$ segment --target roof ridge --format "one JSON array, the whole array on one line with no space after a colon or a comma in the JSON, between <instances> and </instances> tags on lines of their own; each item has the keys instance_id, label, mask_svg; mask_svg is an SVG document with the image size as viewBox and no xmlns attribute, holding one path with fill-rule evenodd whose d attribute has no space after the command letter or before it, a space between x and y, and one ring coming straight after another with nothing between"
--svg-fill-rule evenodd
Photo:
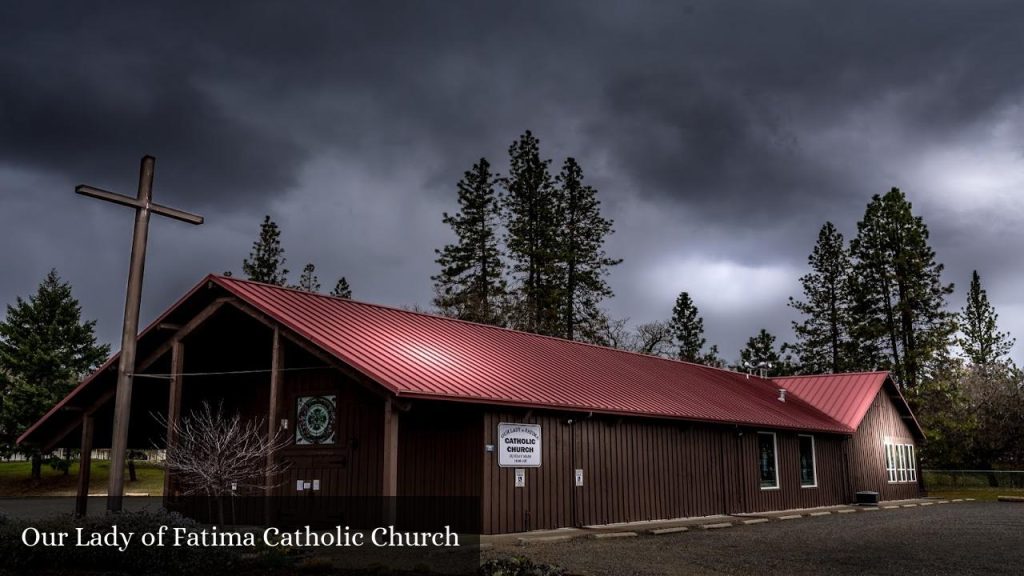
<instances>
[{"instance_id":1,"label":"roof ridge","mask_svg":"<svg viewBox=\"0 0 1024 576\"><path fill-rule=\"evenodd\" d=\"M771 380L778 380L804 378L823 378L858 375L877 374L887 374L890 372L883 370L870 370L866 371L860 371L831 373L808 374L770 377Z\"/></svg>"}]
</instances>

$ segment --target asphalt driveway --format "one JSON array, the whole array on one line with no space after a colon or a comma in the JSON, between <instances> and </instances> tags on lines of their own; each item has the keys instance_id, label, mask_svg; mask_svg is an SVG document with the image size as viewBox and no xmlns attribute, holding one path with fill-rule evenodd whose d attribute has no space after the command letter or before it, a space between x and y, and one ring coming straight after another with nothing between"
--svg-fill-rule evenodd
<instances>
[{"instance_id":1,"label":"asphalt driveway","mask_svg":"<svg viewBox=\"0 0 1024 576\"><path fill-rule=\"evenodd\" d=\"M963 575L1024 574L1024 504L989 502L966 502L945 505L881 510L872 513L836 514L711 530L692 529L683 533L604 540L585 539L523 546L501 545L484 552L484 559L515 554L566 567L571 574L620 576L635 575L733 574L828 575L926 575L949 574Z\"/></svg>"}]
</instances>

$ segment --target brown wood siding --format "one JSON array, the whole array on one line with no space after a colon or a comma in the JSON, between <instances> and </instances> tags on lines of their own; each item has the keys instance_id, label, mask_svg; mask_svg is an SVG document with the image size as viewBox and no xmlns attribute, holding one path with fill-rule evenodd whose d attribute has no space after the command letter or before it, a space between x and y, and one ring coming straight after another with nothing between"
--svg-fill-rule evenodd
<instances>
[{"instance_id":1,"label":"brown wood siding","mask_svg":"<svg viewBox=\"0 0 1024 576\"><path fill-rule=\"evenodd\" d=\"M851 441L851 463L855 491L877 491L882 500L894 500L920 497L920 490L917 482L889 483L886 470L884 441L887 437L904 444L911 444L915 446L915 456L918 451L917 443L890 396L886 384L876 397Z\"/></svg>"},{"instance_id":2,"label":"brown wood siding","mask_svg":"<svg viewBox=\"0 0 1024 576\"><path fill-rule=\"evenodd\" d=\"M814 434L818 483L816 488L801 488L799 480L799 440L796 432L777 432L780 489L763 491L759 486L756 430L732 427L696 423L629 418L585 417L536 411L488 411L484 417L484 444L497 444L498 422L541 424L542 428L542 467L526 469L526 487L514 488L514 468L500 468L496 451L484 455L484 532L503 533L562 527L831 505L851 501L843 458L844 436ZM584 470L584 486L574 487L574 469Z\"/></svg>"},{"instance_id":3,"label":"brown wood siding","mask_svg":"<svg viewBox=\"0 0 1024 576\"><path fill-rule=\"evenodd\" d=\"M739 469L740 500L729 512L752 512L823 506L846 503L850 502L843 462L843 447L844 437L831 435L813 434L815 455L816 487L802 487L800 480L799 451L799 433L776 431L776 445L778 460L778 473L779 487L775 489L761 489L759 476L757 433L744 434L740 441L740 457L737 461L746 464Z\"/></svg>"},{"instance_id":4,"label":"brown wood siding","mask_svg":"<svg viewBox=\"0 0 1024 576\"><path fill-rule=\"evenodd\" d=\"M335 444L314 446L293 444L281 452L281 460L291 464L277 490L277 495L301 495L311 499L317 496L379 496L382 490L383 400L366 390L363 386L351 381L334 369L326 367L322 369L286 371L283 376L278 413L289 421L289 434L295 434L297 398L301 396L332 394L336 396L337 412ZM285 346L284 368L306 368L320 363L306 353L292 346ZM322 489L318 492L297 492L295 482L300 479L307 481L320 480Z\"/></svg>"},{"instance_id":5,"label":"brown wood siding","mask_svg":"<svg viewBox=\"0 0 1024 576\"><path fill-rule=\"evenodd\" d=\"M399 414L398 496L461 497L481 497L483 470L482 465L484 448L481 442L482 414L480 408L448 403L418 402L412 404L410 409Z\"/></svg>"}]
</instances>

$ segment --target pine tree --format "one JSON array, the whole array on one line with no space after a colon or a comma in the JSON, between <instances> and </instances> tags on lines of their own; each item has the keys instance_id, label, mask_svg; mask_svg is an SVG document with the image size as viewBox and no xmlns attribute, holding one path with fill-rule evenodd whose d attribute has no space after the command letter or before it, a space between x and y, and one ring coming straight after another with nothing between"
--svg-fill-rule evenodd
<instances>
[{"instance_id":1,"label":"pine tree","mask_svg":"<svg viewBox=\"0 0 1024 576\"><path fill-rule=\"evenodd\" d=\"M502 306L507 289L497 227L500 215L500 208L494 187L495 179L485 158L481 158L458 184L458 200L461 210L454 215L444 214L443 222L451 227L457 238L457 242L435 251L438 256L436 261L441 267L441 273L433 277L436 295L434 304L447 316L489 324L500 325L504 323Z\"/></svg>"},{"instance_id":2,"label":"pine tree","mask_svg":"<svg viewBox=\"0 0 1024 576\"><path fill-rule=\"evenodd\" d=\"M679 294L674 305L670 325L673 340L677 347L677 358L689 362L699 362L703 359L701 351L706 343L704 336L704 324L697 308L688 293L684 291ZM717 348L714 353L717 357Z\"/></svg>"},{"instance_id":3,"label":"pine tree","mask_svg":"<svg viewBox=\"0 0 1024 576\"><path fill-rule=\"evenodd\" d=\"M858 235L851 241L850 251L854 261L851 289L853 300L853 341L857 343L856 363L865 368L879 367L891 370L897 383L907 389L915 387L928 365L946 353L954 329L953 315L946 310L946 298L953 290L952 284L943 284L941 277L943 266L936 262L934 252L928 244L928 230L922 219L913 215L911 204L899 189L894 188L883 196L875 195L867 207L863 220L858 223Z\"/></svg>"},{"instance_id":4,"label":"pine tree","mask_svg":"<svg viewBox=\"0 0 1024 576\"><path fill-rule=\"evenodd\" d=\"M503 215L506 232L505 243L516 281L515 307L511 323L516 328L531 332L552 335L559 335L559 307L562 297L559 291L559 258L561 251L559 232L563 229L559 217L559 194L553 185L549 170L550 160L541 159L538 140L529 130L509 147L510 172L500 180L506 191L503 200Z\"/></svg>"},{"instance_id":5,"label":"pine tree","mask_svg":"<svg viewBox=\"0 0 1024 576\"><path fill-rule=\"evenodd\" d=\"M856 368L851 361L850 314L850 290L849 275L851 260L842 235L831 222L827 222L820 230L817 242L808 259L811 272L800 278L804 293L803 300L789 299L789 305L804 315L801 322L792 322L797 342L789 347L798 355L803 371L810 373L836 373Z\"/></svg>"},{"instance_id":6,"label":"pine tree","mask_svg":"<svg viewBox=\"0 0 1024 576\"><path fill-rule=\"evenodd\" d=\"M740 351L740 363L734 368L741 370L757 369L763 364L767 375L777 375L782 364L780 356L775 346L776 337L763 328L756 335L748 339L746 346Z\"/></svg>"},{"instance_id":7,"label":"pine tree","mask_svg":"<svg viewBox=\"0 0 1024 576\"><path fill-rule=\"evenodd\" d=\"M51 270L33 295L26 301L19 297L14 305L7 306L5 319L0 324L0 371L7 382L0 398L0 456L14 451L16 437L68 393L79 380L100 365L109 354L109 346L96 344L95 321L81 321L81 304L73 297L70 284L62 281L55 270ZM39 454L33 456L33 477L39 478Z\"/></svg>"},{"instance_id":8,"label":"pine tree","mask_svg":"<svg viewBox=\"0 0 1024 576\"><path fill-rule=\"evenodd\" d=\"M697 359L697 363L708 366L721 368L725 366L726 362L721 357L719 351L718 346L713 344L709 347L707 352L703 354Z\"/></svg>"},{"instance_id":9,"label":"pine tree","mask_svg":"<svg viewBox=\"0 0 1024 576\"><path fill-rule=\"evenodd\" d=\"M957 339L963 355L975 366L988 366L1003 361L1016 342L1008 333L999 332L997 324L998 316L988 299L986 291L982 288L979 273L975 270L972 275L966 306L962 310L960 317L961 336Z\"/></svg>"},{"instance_id":10,"label":"pine tree","mask_svg":"<svg viewBox=\"0 0 1024 576\"><path fill-rule=\"evenodd\" d=\"M268 214L261 225L259 237L253 244L249 257L244 260L242 267L243 272L249 280L280 286L286 286L288 270L284 268L285 261L284 252L280 242L280 230Z\"/></svg>"},{"instance_id":11,"label":"pine tree","mask_svg":"<svg viewBox=\"0 0 1024 576\"><path fill-rule=\"evenodd\" d=\"M330 295L341 298L351 299L352 295L352 291L346 278L343 275L337 282Z\"/></svg>"},{"instance_id":12,"label":"pine tree","mask_svg":"<svg viewBox=\"0 0 1024 576\"><path fill-rule=\"evenodd\" d=\"M309 292L317 293L320 289L320 284L317 276L315 273L315 265L309 262L304 268L300 277L298 285L294 286L293 288Z\"/></svg>"},{"instance_id":13,"label":"pine tree","mask_svg":"<svg viewBox=\"0 0 1024 576\"><path fill-rule=\"evenodd\" d=\"M557 238L561 249L558 255L559 283L557 290L560 301L561 316L559 336L572 340L577 338L581 331L589 331L602 316L598 306L603 299L614 295L606 281L610 267L617 265L623 260L608 258L603 248L606 237L613 232L613 221L602 217L596 189L583 183L583 170L573 157L565 160L562 170L556 179L559 212L558 219L562 226Z\"/></svg>"}]
</instances>

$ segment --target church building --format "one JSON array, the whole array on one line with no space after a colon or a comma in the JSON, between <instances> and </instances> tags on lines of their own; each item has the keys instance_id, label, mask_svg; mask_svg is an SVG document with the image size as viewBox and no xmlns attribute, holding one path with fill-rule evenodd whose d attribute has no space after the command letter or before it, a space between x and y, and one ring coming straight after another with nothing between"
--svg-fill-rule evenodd
<instances>
[{"instance_id":1,"label":"church building","mask_svg":"<svg viewBox=\"0 0 1024 576\"><path fill-rule=\"evenodd\" d=\"M274 496L303 498L305 503L345 496L419 496L478 498L481 532L491 534L553 528L847 504L861 491L877 491L883 500L917 497L922 492L917 453L924 434L887 372L768 378L221 276L207 276L139 335L129 430L129 448L163 446L169 439L154 414L176 421L207 401L268 423L269 433L285 430L292 440L276 457L288 466L272 490ZM103 449L111 442L117 354L74 389L18 439L46 451L59 446ZM166 499L175 497L174 475L166 479Z\"/></svg>"}]
</instances>

